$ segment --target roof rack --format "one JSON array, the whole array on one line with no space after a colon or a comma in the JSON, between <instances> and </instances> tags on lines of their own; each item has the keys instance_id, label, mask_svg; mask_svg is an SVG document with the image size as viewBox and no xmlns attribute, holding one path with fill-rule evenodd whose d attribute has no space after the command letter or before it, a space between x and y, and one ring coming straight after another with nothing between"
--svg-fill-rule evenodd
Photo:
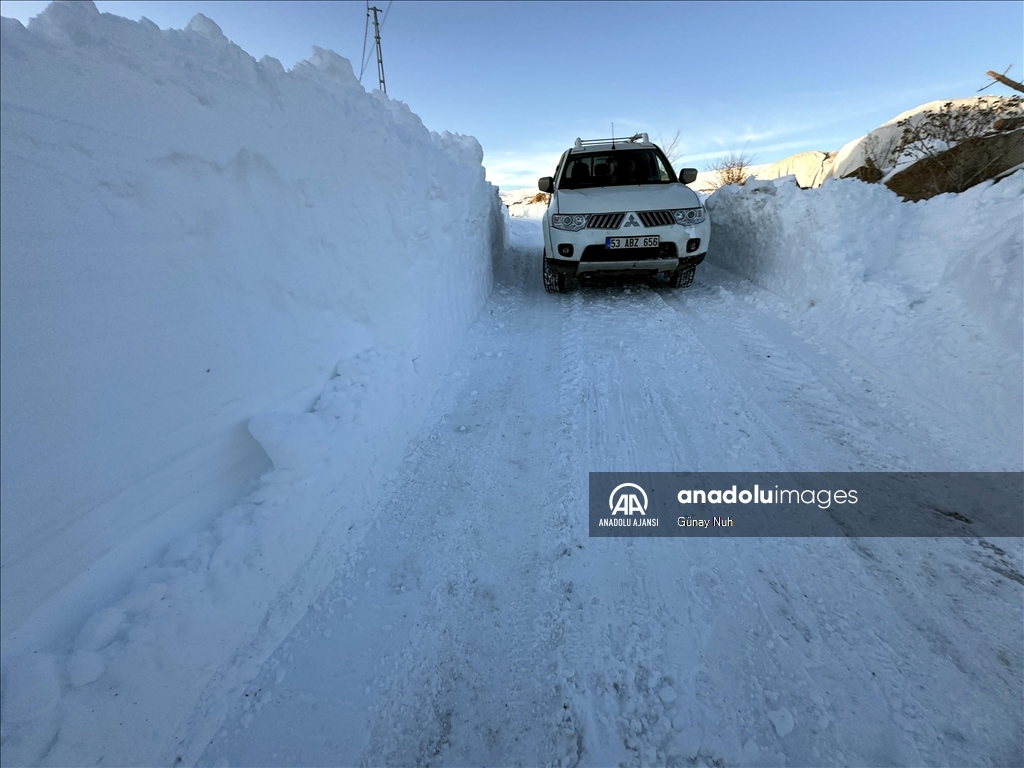
<instances>
[{"instance_id":1,"label":"roof rack","mask_svg":"<svg viewBox=\"0 0 1024 768\"><path fill-rule=\"evenodd\" d=\"M577 150L582 149L587 146L610 144L614 145L616 142L627 143L649 143L648 133L638 133L630 137L584 140L577 137L573 148Z\"/></svg>"}]
</instances>

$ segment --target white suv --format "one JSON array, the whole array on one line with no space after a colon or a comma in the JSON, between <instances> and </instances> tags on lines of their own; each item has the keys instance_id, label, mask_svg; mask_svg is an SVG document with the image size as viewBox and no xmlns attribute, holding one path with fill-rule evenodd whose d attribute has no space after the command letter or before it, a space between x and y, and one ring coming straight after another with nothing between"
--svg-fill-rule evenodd
<instances>
[{"instance_id":1,"label":"white suv","mask_svg":"<svg viewBox=\"0 0 1024 768\"><path fill-rule=\"evenodd\" d=\"M692 282L696 267L706 256L710 231L708 215L695 192L684 185L695 181L697 169L683 168L677 177L661 149L649 141L647 133L624 139L578 140L561 157L553 177L540 178L539 189L552 195L543 219L544 250L543 271L545 288L550 292L564 291L576 276L588 273L648 274L667 273L672 287L686 287Z\"/></svg>"}]
</instances>

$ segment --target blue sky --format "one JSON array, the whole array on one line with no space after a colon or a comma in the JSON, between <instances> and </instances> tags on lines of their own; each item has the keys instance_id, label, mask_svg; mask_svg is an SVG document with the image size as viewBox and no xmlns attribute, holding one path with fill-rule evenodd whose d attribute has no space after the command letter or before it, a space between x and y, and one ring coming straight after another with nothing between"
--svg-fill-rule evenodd
<instances>
[{"instance_id":1,"label":"blue sky","mask_svg":"<svg viewBox=\"0 0 1024 768\"><path fill-rule=\"evenodd\" d=\"M728 151L744 150L760 163L812 149L831 151L904 111L931 100L970 97L989 81L983 72L1013 65L1010 76L1024 77L1024 4L1018 2L818 3L532 2L392 3L382 34L388 94L407 103L429 128L475 135L484 147L488 178L506 188L533 186L575 137L607 137L614 121L617 136L645 130L653 137L681 132L682 164L702 169ZM162 27L182 27L199 11L216 21L228 37L258 59L268 53L289 67L309 55L312 44L331 49L351 60L358 74L366 21L365 2L101 2L98 9L135 19L146 16ZM47 3L1 1L0 13L26 21ZM376 88L376 62L371 58L362 83ZM996 85L985 93L1009 95L1008 88Z\"/></svg>"}]
</instances>

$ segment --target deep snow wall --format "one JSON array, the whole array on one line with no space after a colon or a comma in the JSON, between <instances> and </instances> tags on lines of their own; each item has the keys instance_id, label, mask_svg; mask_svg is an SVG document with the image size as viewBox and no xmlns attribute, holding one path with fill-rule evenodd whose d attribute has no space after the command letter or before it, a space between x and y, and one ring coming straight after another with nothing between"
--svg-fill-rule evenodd
<instances>
[{"instance_id":1,"label":"deep snow wall","mask_svg":"<svg viewBox=\"0 0 1024 768\"><path fill-rule=\"evenodd\" d=\"M1020 471L1024 462L1024 233L1024 171L996 183L986 182L960 194L947 194L917 203L905 203L885 186L832 178L816 189L801 190L792 177L723 187L706 201L713 222L708 261L735 272L781 296L789 306L791 319L836 353L856 362L850 370L868 365L894 388L921 403L923 418L961 463L947 470Z\"/></svg>"},{"instance_id":2,"label":"deep snow wall","mask_svg":"<svg viewBox=\"0 0 1024 768\"><path fill-rule=\"evenodd\" d=\"M77 609L83 619L176 535L201 527L250 488L274 458L278 470L299 471L304 458L288 451L289 418L310 411L329 381L352 368L347 385L377 392L373 424L352 425L332 440L362 442L348 453L388 453L366 443L366 430L398 444L424 409L445 368L447 357L491 290L492 254L503 233L496 190L484 181L481 148L474 138L430 133L405 105L360 87L347 60L323 49L288 72L271 57L256 62L202 15L181 31L98 13L91 2L55 3L25 26L3 18L0 111L2 279L2 631L7 653L14 630L39 636L55 631Z\"/></svg>"}]
</instances>

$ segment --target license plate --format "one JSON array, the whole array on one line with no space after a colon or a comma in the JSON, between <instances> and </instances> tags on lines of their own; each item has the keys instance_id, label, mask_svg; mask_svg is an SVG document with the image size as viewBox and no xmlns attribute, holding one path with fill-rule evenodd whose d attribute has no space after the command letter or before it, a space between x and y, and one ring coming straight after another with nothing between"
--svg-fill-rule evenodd
<instances>
[{"instance_id":1,"label":"license plate","mask_svg":"<svg viewBox=\"0 0 1024 768\"><path fill-rule=\"evenodd\" d=\"M638 236L634 237L606 237L605 249L644 248L657 248L660 244L660 236Z\"/></svg>"}]
</instances>

